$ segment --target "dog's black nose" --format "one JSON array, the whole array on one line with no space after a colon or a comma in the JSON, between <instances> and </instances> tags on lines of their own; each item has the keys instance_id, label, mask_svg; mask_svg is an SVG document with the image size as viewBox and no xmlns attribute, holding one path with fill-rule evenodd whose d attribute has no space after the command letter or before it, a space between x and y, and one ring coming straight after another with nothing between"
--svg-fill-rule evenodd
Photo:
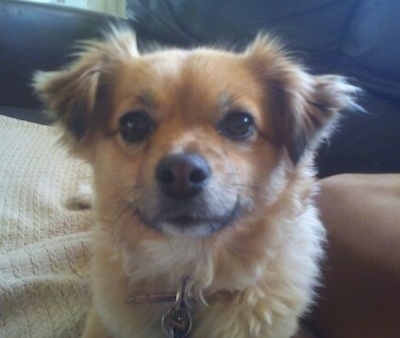
<instances>
[{"instance_id":1,"label":"dog's black nose","mask_svg":"<svg viewBox=\"0 0 400 338\"><path fill-rule=\"evenodd\" d=\"M156 179L163 192L167 195L174 198L186 198L194 196L201 191L211 173L210 167L205 159L200 155L192 153L186 154L177 154L169 155L162 159L158 165L156 171Z\"/></svg>"}]
</instances>

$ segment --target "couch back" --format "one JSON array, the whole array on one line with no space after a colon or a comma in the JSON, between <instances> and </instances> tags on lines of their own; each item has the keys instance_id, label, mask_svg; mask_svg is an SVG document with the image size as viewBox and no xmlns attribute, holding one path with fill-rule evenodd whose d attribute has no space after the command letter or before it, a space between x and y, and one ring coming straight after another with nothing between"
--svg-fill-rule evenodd
<instances>
[{"instance_id":1,"label":"couch back","mask_svg":"<svg viewBox=\"0 0 400 338\"><path fill-rule=\"evenodd\" d=\"M69 56L73 50L72 46L76 40L86 39L101 35L102 29L107 27L108 23L114 19L110 17L99 13L58 6L8 0L0 0L0 106L8 106L26 108L36 108L42 106L34 95L30 85L33 73L37 70L54 70L69 61Z\"/></svg>"}]
</instances>

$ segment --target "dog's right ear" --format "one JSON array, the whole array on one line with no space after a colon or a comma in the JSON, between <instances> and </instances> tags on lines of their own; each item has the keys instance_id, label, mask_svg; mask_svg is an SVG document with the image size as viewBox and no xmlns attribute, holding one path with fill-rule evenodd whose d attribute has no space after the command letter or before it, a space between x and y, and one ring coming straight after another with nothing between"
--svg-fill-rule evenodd
<instances>
[{"instance_id":1,"label":"dog's right ear","mask_svg":"<svg viewBox=\"0 0 400 338\"><path fill-rule=\"evenodd\" d=\"M113 27L104 42L91 40L80 44L80 50L75 61L64 69L52 72L36 72L33 79L33 87L47 107L51 116L64 128L64 138L74 151L78 151L89 142L95 130L99 128L104 124L108 109L107 104L110 100L106 99L110 94L110 77L118 61L139 56L134 33L128 29L118 30Z\"/></svg>"}]
</instances>

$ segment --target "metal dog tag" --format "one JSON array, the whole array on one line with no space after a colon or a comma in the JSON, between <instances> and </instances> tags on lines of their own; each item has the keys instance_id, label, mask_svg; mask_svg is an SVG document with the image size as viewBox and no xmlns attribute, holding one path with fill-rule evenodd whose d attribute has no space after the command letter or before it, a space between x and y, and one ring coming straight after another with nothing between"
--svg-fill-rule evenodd
<instances>
[{"instance_id":1,"label":"metal dog tag","mask_svg":"<svg viewBox=\"0 0 400 338\"><path fill-rule=\"evenodd\" d=\"M167 310L162 317L161 323L164 331L169 337L173 338L178 337L182 337L182 338L186 337L190 334L192 327L192 318L189 311L183 307L178 307L174 305Z\"/></svg>"}]
</instances>

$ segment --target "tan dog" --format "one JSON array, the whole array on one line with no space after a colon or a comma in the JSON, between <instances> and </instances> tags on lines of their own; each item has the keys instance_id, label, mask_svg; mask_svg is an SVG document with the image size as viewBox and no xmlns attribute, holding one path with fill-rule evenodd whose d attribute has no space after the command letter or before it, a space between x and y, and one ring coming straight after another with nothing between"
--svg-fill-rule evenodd
<instances>
[{"instance_id":1,"label":"tan dog","mask_svg":"<svg viewBox=\"0 0 400 338\"><path fill-rule=\"evenodd\" d=\"M190 331L190 337L290 337L296 332L299 318L311 303L319 272L317 263L323 254L324 231L312 201L314 189L312 157L316 145L330 129L340 110L355 107L353 96L358 90L339 76L311 76L285 54L278 44L262 36L241 53L213 49L167 50L140 55L137 50L134 34L127 29L115 30L103 41L87 42L77 60L62 71L36 74L35 87L65 131L65 137L73 152L91 162L94 173L96 223L93 228L93 307L88 316L84 337L165 337L161 322L164 314L164 328L171 336L182 337ZM178 291L177 302L173 299Z\"/></svg>"}]
</instances>

